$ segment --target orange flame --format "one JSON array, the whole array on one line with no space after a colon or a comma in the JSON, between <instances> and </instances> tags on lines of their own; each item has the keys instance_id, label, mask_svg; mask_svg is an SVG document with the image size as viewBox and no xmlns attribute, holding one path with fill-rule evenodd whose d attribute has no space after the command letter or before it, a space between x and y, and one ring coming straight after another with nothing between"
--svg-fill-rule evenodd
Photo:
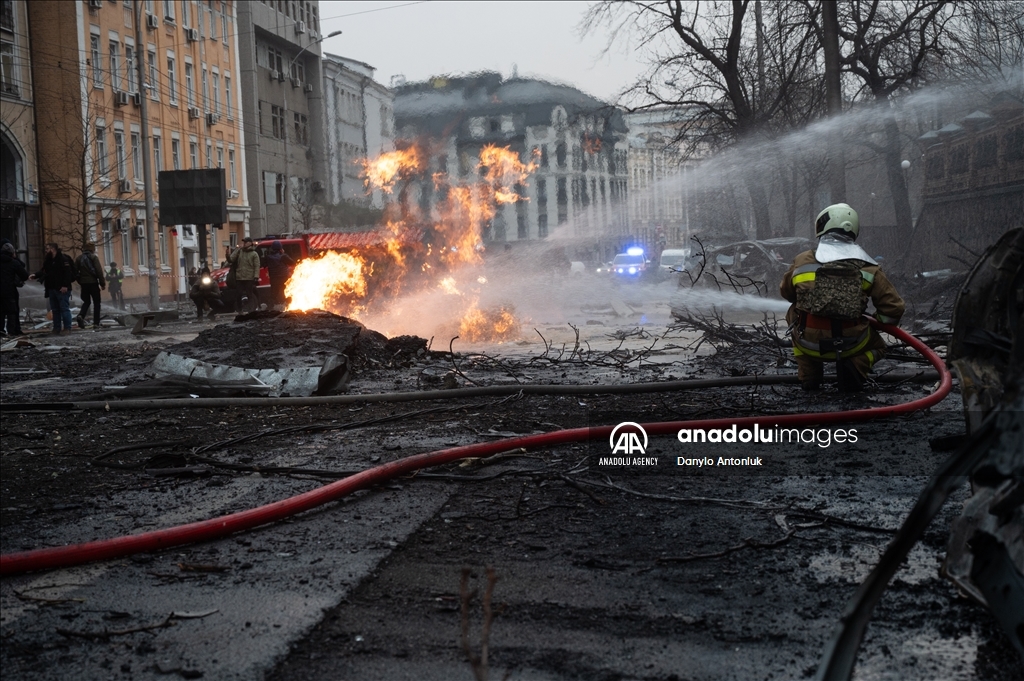
<instances>
[{"instance_id":1,"label":"orange flame","mask_svg":"<svg viewBox=\"0 0 1024 681\"><path fill-rule=\"evenodd\" d=\"M461 320L458 336L470 342L498 342L512 340L518 337L520 332L520 324L514 313L514 309L504 305L481 311L474 303Z\"/></svg>"},{"instance_id":2,"label":"orange flame","mask_svg":"<svg viewBox=\"0 0 1024 681\"><path fill-rule=\"evenodd\" d=\"M406 149L383 153L374 160L364 159L360 161L365 177L365 183L368 189L379 189L390 194L398 181L417 174L422 171L424 164L424 159L418 147L413 146Z\"/></svg>"},{"instance_id":3,"label":"orange flame","mask_svg":"<svg viewBox=\"0 0 1024 681\"><path fill-rule=\"evenodd\" d=\"M316 257L304 259L297 264L285 287L285 295L292 299L287 309L302 311L319 309L342 312L351 312L356 308L355 301L365 297L367 289L363 271L365 262L355 254L327 251Z\"/></svg>"},{"instance_id":4,"label":"orange flame","mask_svg":"<svg viewBox=\"0 0 1024 681\"><path fill-rule=\"evenodd\" d=\"M495 199L499 204L512 203L527 199L519 194L519 189L525 185L527 179L538 167L534 160L524 164L519 158L519 154L506 147L498 147L494 145L487 145L480 150L480 166L486 169L485 178L493 191Z\"/></svg>"}]
</instances>

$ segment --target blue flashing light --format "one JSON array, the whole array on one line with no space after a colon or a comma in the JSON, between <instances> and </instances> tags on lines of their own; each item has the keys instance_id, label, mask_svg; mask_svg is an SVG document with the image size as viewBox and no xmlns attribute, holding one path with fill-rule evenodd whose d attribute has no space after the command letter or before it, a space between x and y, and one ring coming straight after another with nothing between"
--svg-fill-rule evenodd
<instances>
[{"instance_id":1,"label":"blue flashing light","mask_svg":"<svg viewBox=\"0 0 1024 681\"><path fill-rule=\"evenodd\" d=\"M627 249L626 254L634 256L645 254L643 248L639 247L631 247Z\"/></svg>"}]
</instances>

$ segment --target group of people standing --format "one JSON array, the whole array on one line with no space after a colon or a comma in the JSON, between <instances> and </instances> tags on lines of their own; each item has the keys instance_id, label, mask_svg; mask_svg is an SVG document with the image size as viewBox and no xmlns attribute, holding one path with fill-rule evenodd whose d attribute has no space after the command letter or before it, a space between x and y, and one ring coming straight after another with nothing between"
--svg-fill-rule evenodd
<instances>
[{"instance_id":1,"label":"group of people standing","mask_svg":"<svg viewBox=\"0 0 1024 681\"><path fill-rule=\"evenodd\" d=\"M109 287L111 299L119 309L124 309L122 286L124 273L113 261L106 271L95 254L95 244L90 242L83 246L83 251L76 260L64 253L57 243L48 243L42 269L30 275L25 265L18 257L12 242L5 239L0 247L0 301L3 311L3 336L22 335L20 320L20 289L27 280L34 280L43 283L48 308L53 320L53 334L69 333L72 327L71 301L72 285L77 282L80 286L83 304L77 317L78 326L84 329L91 307L94 328L99 328L101 316L101 291Z\"/></svg>"},{"instance_id":2,"label":"group of people standing","mask_svg":"<svg viewBox=\"0 0 1024 681\"><path fill-rule=\"evenodd\" d=\"M266 302L271 307L287 305L284 289L285 283L290 276L295 262L284 250L280 240L273 241L263 263L254 240L246 236L241 246L228 254L227 266L229 270L223 290L212 277L209 268L204 266L197 274L190 287L190 298L196 306L198 319L202 319L205 313L208 319L214 319L217 314L233 311L245 314L259 308L257 291L261 267L266 265L270 282L270 300Z\"/></svg>"}]
</instances>

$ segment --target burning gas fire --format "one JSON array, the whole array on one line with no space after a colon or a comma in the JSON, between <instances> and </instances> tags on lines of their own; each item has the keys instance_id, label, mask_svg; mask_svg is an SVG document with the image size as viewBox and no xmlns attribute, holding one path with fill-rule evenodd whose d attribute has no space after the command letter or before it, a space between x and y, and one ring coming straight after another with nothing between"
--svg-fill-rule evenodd
<instances>
[{"instance_id":1,"label":"burning gas fire","mask_svg":"<svg viewBox=\"0 0 1024 681\"><path fill-rule=\"evenodd\" d=\"M423 161L420 149L414 146L406 149L387 152L372 160L364 159L359 163L363 166L366 186L370 189L380 189L387 193L391 193L396 183L401 180L418 174L423 169Z\"/></svg>"},{"instance_id":2,"label":"burning gas fire","mask_svg":"<svg viewBox=\"0 0 1024 681\"><path fill-rule=\"evenodd\" d=\"M350 314L358 309L357 304L366 294L367 288L364 273L364 261L355 254L326 251L318 256L303 260L297 264L285 287L285 295L291 299L288 309L302 311L318 309L346 312Z\"/></svg>"},{"instance_id":3,"label":"burning gas fire","mask_svg":"<svg viewBox=\"0 0 1024 681\"><path fill-rule=\"evenodd\" d=\"M471 342L480 342L484 341L497 342L512 340L518 337L520 332L520 325L511 306L499 306L485 310L481 310L474 304L466 313L460 322L459 337Z\"/></svg>"},{"instance_id":4,"label":"burning gas fire","mask_svg":"<svg viewBox=\"0 0 1024 681\"><path fill-rule=\"evenodd\" d=\"M479 296L462 293L453 275L465 266L481 262L485 231L504 205L527 200L523 192L538 164L532 159L524 163L518 153L506 147L483 146L475 167L461 179L429 169L430 159L437 155L421 145L414 145L361 161L367 191L378 190L397 196L397 205L389 206L389 220L376 231L379 248L345 254L331 252L300 262L286 286L286 295L291 297L290 310L324 309L352 316L362 309L385 313L400 291L437 289L463 299L459 325L461 337L474 342L508 340L518 335L520 326L510 305L484 310L478 308ZM417 186L424 192L430 191L437 198L425 211L410 188ZM425 238L410 239L409 233L424 234ZM476 281L481 285L487 280L480 276Z\"/></svg>"}]
</instances>

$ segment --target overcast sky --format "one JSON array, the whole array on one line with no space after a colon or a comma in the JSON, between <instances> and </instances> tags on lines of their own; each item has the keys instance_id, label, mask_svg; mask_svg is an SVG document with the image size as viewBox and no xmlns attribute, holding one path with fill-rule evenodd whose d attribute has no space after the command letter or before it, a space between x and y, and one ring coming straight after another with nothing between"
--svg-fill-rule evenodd
<instances>
[{"instance_id":1,"label":"overcast sky","mask_svg":"<svg viewBox=\"0 0 1024 681\"><path fill-rule=\"evenodd\" d=\"M342 29L342 35L324 41L324 51L362 61L376 68L376 80L389 86L393 75L402 74L410 81L421 81L435 75L467 73L483 70L499 71L508 78L515 66L520 76L534 76L573 85L588 93L608 101L631 84L643 68L634 56L618 45L602 57L605 34L580 37L578 27L589 2L450 2L435 0L423 3L320 0L320 14L323 34Z\"/></svg>"}]
</instances>

